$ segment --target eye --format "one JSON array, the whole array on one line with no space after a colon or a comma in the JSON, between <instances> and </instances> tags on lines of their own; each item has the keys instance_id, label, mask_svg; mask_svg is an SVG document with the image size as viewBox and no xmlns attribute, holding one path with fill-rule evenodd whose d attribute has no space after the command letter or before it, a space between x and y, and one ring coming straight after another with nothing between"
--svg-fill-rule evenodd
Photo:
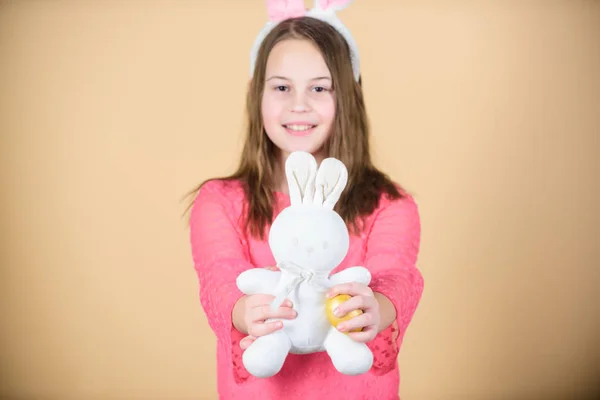
<instances>
[{"instance_id":1,"label":"eye","mask_svg":"<svg viewBox=\"0 0 600 400\"><path fill-rule=\"evenodd\" d=\"M292 241L292 245L297 246L299 242L298 238L293 238Z\"/></svg>"},{"instance_id":2,"label":"eye","mask_svg":"<svg viewBox=\"0 0 600 400\"><path fill-rule=\"evenodd\" d=\"M275 90L278 91L287 91L290 89L287 86L283 85L279 85L275 87Z\"/></svg>"},{"instance_id":3,"label":"eye","mask_svg":"<svg viewBox=\"0 0 600 400\"><path fill-rule=\"evenodd\" d=\"M328 91L328 89L322 86L316 86L318 87L314 87L313 90L316 90L314 91L321 93L319 92L324 92Z\"/></svg>"}]
</instances>

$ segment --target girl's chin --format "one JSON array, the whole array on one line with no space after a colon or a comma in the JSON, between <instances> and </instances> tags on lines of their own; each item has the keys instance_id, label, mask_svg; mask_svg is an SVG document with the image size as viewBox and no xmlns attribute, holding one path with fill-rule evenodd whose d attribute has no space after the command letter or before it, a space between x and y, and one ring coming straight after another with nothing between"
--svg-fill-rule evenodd
<instances>
[{"instance_id":1,"label":"girl's chin","mask_svg":"<svg viewBox=\"0 0 600 400\"><path fill-rule=\"evenodd\" d=\"M317 156L322 152L322 148L315 144L311 143L307 143L306 145L290 144L288 142L288 145L284 147L284 153L290 154L290 153L299 151L306 152L307 152L313 155L313 156Z\"/></svg>"}]
</instances>

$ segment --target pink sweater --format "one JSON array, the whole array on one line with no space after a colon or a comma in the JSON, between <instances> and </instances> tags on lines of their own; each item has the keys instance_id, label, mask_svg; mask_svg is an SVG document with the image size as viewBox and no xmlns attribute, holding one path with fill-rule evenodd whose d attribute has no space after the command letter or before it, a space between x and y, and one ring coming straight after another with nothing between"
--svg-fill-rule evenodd
<instances>
[{"instance_id":1,"label":"pink sweater","mask_svg":"<svg viewBox=\"0 0 600 400\"><path fill-rule=\"evenodd\" d=\"M248 374L242 363L242 351L238 343L244 336L233 327L231 315L234 304L242 295L235 283L237 275L246 269L276 265L268 243L248 236L242 232L244 196L241 185L237 182L217 181L206 183L197 196L192 209L190 222L192 255L200 286L200 300L210 326L217 338L217 383L220 399L303 400L323 399L390 400L399 398L399 372L397 358L403 337L417 307L423 290L423 278L416 266L420 240L420 220L417 207L412 197L408 195L404 199L391 201L383 195L379 206L369 219L363 234L351 237L349 250L344 262L332 272L338 272L350 266L366 266L372 273L371 289L390 298L397 311L397 321L368 344L374 355L374 365L368 373L357 376L343 376L335 370L325 352L306 355L289 355L280 373L269 379L256 378ZM290 204L289 196L277 192L275 215Z\"/></svg>"}]
</instances>

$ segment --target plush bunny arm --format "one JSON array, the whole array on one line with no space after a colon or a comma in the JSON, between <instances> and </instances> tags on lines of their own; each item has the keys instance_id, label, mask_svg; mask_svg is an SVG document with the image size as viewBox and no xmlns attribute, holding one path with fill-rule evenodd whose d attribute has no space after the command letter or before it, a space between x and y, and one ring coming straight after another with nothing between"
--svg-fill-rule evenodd
<instances>
[{"instance_id":1,"label":"plush bunny arm","mask_svg":"<svg viewBox=\"0 0 600 400\"><path fill-rule=\"evenodd\" d=\"M403 337L415 312L423 292L424 282L422 275L416 266L420 243L420 220L417 205L409 195L405 194L404 198L392 201L382 200L382 204L372 226L367 242L367 251L365 259L365 266L370 270L372 277L370 286L373 291L380 293L389 299L393 304L396 310L396 321L369 344L373 351L375 358L373 371L378 374L384 374L394 367ZM392 348L386 343L392 343ZM380 349L385 349L385 353Z\"/></svg>"},{"instance_id":2,"label":"plush bunny arm","mask_svg":"<svg viewBox=\"0 0 600 400\"><path fill-rule=\"evenodd\" d=\"M275 271L259 268L252 269L242 272L236 281L238 287L245 295L260 294L269 294L276 288L281 276L281 271Z\"/></svg>"},{"instance_id":3,"label":"plush bunny arm","mask_svg":"<svg viewBox=\"0 0 600 400\"><path fill-rule=\"evenodd\" d=\"M365 285L369 285L371 280L371 275L368 269L358 266L347 268L333 275L329 278L332 286L341 284L345 283L356 282L361 283Z\"/></svg>"},{"instance_id":4,"label":"plush bunny arm","mask_svg":"<svg viewBox=\"0 0 600 400\"><path fill-rule=\"evenodd\" d=\"M235 365L233 374L237 383L243 383L249 376L246 370L241 366L242 351L238 343L245 335L235 329L232 323L232 307L243 294L236 285L236 279L243 271L254 268L245 253L235 222L238 216L234 210L233 201L228 198L228 193L220 181L210 181L204 185L198 194L191 209L190 222L190 238L193 260L200 287L200 300L208 322L217 339L219 353L228 359L230 365Z\"/></svg>"}]
</instances>

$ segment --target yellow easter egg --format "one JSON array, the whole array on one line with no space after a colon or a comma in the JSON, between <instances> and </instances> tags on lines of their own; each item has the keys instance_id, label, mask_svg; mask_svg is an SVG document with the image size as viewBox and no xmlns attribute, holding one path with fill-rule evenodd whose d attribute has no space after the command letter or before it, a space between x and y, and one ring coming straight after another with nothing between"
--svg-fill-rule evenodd
<instances>
[{"instance_id":1,"label":"yellow easter egg","mask_svg":"<svg viewBox=\"0 0 600 400\"><path fill-rule=\"evenodd\" d=\"M335 327L340 323L344 321L348 320L364 313L362 310L354 310L341 317L336 317L333 312L339 305L351 298L351 295L341 294L326 300L326 312L327 318L331 324ZM358 328L350 331L351 332L358 332L362 331L362 328Z\"/></svg>"}]
</instances>

